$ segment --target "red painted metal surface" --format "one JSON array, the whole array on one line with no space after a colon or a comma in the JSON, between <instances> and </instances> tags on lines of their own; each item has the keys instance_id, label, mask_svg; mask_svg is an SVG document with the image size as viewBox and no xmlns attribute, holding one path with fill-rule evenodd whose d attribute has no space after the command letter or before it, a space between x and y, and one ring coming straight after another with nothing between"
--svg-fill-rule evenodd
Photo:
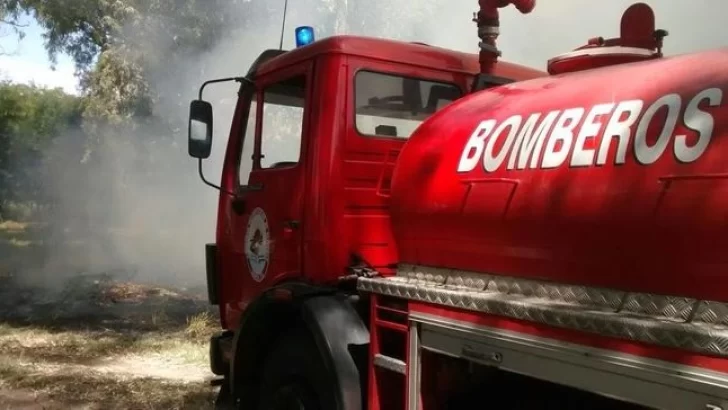
<instances>
[{"instance_id":1,"label":"red painted metal surface","mask_svg":"<svg viewBox=\"0 0 728 410\"><path fill-rule=\"evenodd\" d=\"M728 89L728 50L724 49L631 64L627 64L532 80L475 93L452 104L425 122L403 148L394 172L391 197L393 226L402 262L542 279L560 282L728 301L728 154L728 113L725 100Z\"/></svg>"},{"instance_id":2,"label":"red painted metal surface","mask_svg":"<svg viewBox=\"0 0 728 410\"><path fill-rule=\"evenodd\" d=\"M249 303L274 284L299 275L302 270L301 244L304 237L299 229L290 229L288 222L302 220L306 196L308 161L301 161L293 167L264 169L257 165L251 170L248 181L238 182L238 162L243 144L243 138L257 138L256 147L260 147L260 133L263 110L257 109L256 134L244 135L245 128L240 121L249 114L246 105L239 102L234 119L223 171L221 184L227 191L236 191L240 184L254 185L259 184L263 187L260 191L252 191L239 196L244 204L240 213L234 211L231 196L221 193L219 204L217 240L222 281L221 317L224 328L235 328L239 322L240 315ZM265 235L268 239L268 258L263 275L253 274L246 256L246 247L250 245L246 237L252 213L264 212L267 227ZM292 67L285 67L258 77L256 81L259 90L285 79L300 75L307 75L307 99L312 98L313 82L313 61L307 61ZM304 117L300 157L305 158L310 152L311 117ZM262 92L258 92L253 96L259 107L263 105Z\"/></svg>"},{"instance_id":3,"label":"red painted metal surface","mask_svg":"<svg viewBox=\"0 0 728 410\"><path fill-rule=\"evenodd\" d=\"M406 362L409 354L409 329L407 325L408 317L407 302L372 294L370 302L370 339L368 365L368 389L367 394L368 410L383 410L407 408L407 375L398 373L375 365L373 360L377 354L382 354L388 357L392 357ZM408 365L405 371L409 371Z\"/></svg>"},{"instance_id":4,"label":"red painted metal surface","mask_svg":"<svg viewBox=\"0 0 728 410\"><path fill-rule=\"evenodd\" d=\"M638 3L631 6L624 12L621 22L621 28L620 37L609 39L598 37L590 39L587 44L573 51L553 58L548 61L548 72L553 75L619 64L649 60L662 57L662 41L667 32L655 29L655 16L653 10L647 5L643 3Z\"/></svg>"},{"instance_id":5,"label":"red painted metal surface","mask_svg":"<svg viewBox=\"0 0 728 410\"><path fill-rule=\"evenodd\" d=\"M245 193L246 209L261 208L267 213L271 234L271 263L262 281L253 280L248 270L244 247L249 212L239 215L233 212L231 198L223 193L219 200L217 239L223 286L221 309L223 327L230 329L235 328L244 309L261 292L279 282L302 277L314 283L330 283L347 274L352 254L360 255L373 266L386 272L399 259L389 220L389 179L404 139L363 136L354 127L354 75L359 70L365 69L457 84L465 93L479 71L478 56L429 46L388 40L349 36L338 36L321 40L308 46L290 51L261 65L256 78L258 84L268 84L296 72L306 72L311 78L301 159L299 166L287 169L253 169L249 183L264 183L263 191ZM242 121L247 116L246 105L238 103L227 148L221 184L227 190L237 190L238 160L244 139ZM543 72L500 61L495 65L493 74L518 80L544 76ZM301 219L300 231L291 231L282 224L287 219Z\"/></svg>"},{"instance_id":6,"label":"red painted metal surface","mask_svg":"<svg viewBox=\"0 0 728 410\"><path fill-rule=\"evenodd\" d=\"M424 44L410 43L394 40L362 36L340 35L322 39L304 47L292 50L261 65L259 69L260 75L269 72L326 54L353 56L386 62L405 64L412 70L424 68L473 75L479 72L479 67L478 55ZM542 71L501 60L493 70L503 77L534 77L543 75Z\"/></svg>"}]
</instances>

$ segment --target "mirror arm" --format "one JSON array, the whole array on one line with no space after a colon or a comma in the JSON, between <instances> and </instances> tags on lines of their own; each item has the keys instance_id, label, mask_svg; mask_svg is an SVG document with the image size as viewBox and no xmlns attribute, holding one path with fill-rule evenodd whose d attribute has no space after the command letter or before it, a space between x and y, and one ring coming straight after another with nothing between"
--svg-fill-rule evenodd
<instances>
[{"instance_id":1,"label":"mirror arm","mask_svg":"<svg viewBox=\"0 0 728 410\"><path fill-rule=\"evenodd\" d=\"M202 159L198 157L198 172L200 177L205 184L220 191L229 195L234 198L238 196L234 193L226 190L221 187L214 184L208 181L205 177L202 168Z\"/></svg>"},{"instance_id":2,"label":"mirror arm","mask_svg":"<svg viewBox=\"0 0 728 410\"><path fill-rule=\"evenodd\" d=\"M217 83L233 81L240 83L245 82L249 84L253 84L253 81L245 77L230 77L226 78L223 78L205 81L201 86L199 90L199 94L198 99L201 100L203 99L203 92L205 87L210 84Z\"/></svg>"},{"instance_id":3,"label":"mirror arm","mask_svg":"<svg viewBox=\"0 0 728 410\"><path fill-rule=\"evenodd\" d=\"M202 101L203 99L203 92L206 86L210 84L226 82L233 81L240 83L255 84L252 80L246 77L229 77L227 78L223 78L205 81L199 89L199 94L198 99ZM214 184L207 180L204 175L202 168L202 158L198 158L198 172L201 179L205 184L222 192L234 198L238 198L238 195L235 193L224 189L220 186Z\"/></svg>"}]
</instances>

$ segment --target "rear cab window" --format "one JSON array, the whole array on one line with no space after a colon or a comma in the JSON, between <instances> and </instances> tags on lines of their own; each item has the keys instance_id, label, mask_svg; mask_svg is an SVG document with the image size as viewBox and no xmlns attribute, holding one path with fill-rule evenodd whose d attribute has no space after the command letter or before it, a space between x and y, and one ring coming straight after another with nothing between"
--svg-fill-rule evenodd
<instances>
[{"instance_id":1,"label":"rear cab window","mask_svg":"<svg viewBox=\"0 0 728 410\"><path fill-rule=\"evenodd\" d=\"M419 125L439 110L462 96L462 90L455 84L380 72L362 70L355 73L355 126L358 133L367 136L403 139L408 139Z\"/></svg>"}]
</instances>

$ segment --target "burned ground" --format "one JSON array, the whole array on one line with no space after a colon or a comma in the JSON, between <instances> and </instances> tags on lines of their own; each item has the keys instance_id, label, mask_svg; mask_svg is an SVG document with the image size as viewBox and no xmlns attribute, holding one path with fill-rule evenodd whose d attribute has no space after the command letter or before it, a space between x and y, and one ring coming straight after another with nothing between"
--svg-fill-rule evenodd
<instances>
[{"instance_id":1,"label":"burned ground","mask_svg":"<svg viewBox=\"0 0 728 410\"><path fill-rule=\"evenodd\" d=\"M53 286L47 286L47 281L29 281L23 274L30 271L33 244L17 238L24 229L22 225L5 223L0 232L2 239L0 265L0 409L211 409L215 393L209 382L210 376L206 344L209 336L216 326L216 313L208 304L200 290L180 289L123 279L115 272L77 272L54 279Z\"/></svg>"}]
</instances>

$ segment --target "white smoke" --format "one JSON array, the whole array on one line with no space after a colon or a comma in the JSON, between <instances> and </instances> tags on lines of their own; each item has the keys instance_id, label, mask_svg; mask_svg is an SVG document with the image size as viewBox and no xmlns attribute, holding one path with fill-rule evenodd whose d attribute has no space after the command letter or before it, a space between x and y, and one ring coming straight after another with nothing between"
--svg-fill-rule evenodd
<instances>
[{"instance_id":1,"label":"white smoke","mask_svg":"<svg viewBox=\"0 0 728 410\"><path fill-rule=\"evenodd\" d=\"M103 201L103 208L97 208L111 228L136 232L125 236L116 234L109 240L114 251L107 259L124 266L133 266L143 278L204 283L204 244L214 241L218 192L204 185L198 178L196 161L186 156L186 141L179 138L172 147L164 145L145 149L151 152L140 152L132 146L118 146L105 152L97 172L115 174L118 165L129 174L117 179L114 186L74 187L59 177L58 183L68 206L93 206L105 192L113 196L113 201ZM294 27L302 25L313 25L318 39L336 34L353 34L418 42L470 52L477 52L477 30L472 18L478 6L477 0L400 1L384 0L289 0L285 29L283 33L283 49L294 48ZM227 35L212 48L201 53L188 55L183 62L150 74L150 80L164 97L155 110L157 114L178 119L177 128L185 130L189 100L196 98L199 85L209 79L244 75L263 50L280 47L284 0L264 1L252 1L257 6L238 9L231 6L227 13L248 13L243 16L248 23L237 27L229 27ZM618 37L621 14L632 2L628 1L540 0L531 15L521 15L513 6L501 11L501 34L498 43L505 60L544 70L549 58L583 45L590 37ZM721 33L728 17L725 0L652 0L646 2L655 9L658 28L667 29L671 35L665 39L665 54L670 55L723 46L728 42ZM219 182L239 84L229 83L208 86L204 98L214 104L215 128L212 154L204 164L205 175L213 182ZM146 180L142 174L134 175L134 164L140 155L150 155L156 159L155 166L163 170L155 181ZM173 39L161 37L147 40L150 56L173 46ZM139 127L137 138L170 131Z\"/></svg>"}]
</instances>

